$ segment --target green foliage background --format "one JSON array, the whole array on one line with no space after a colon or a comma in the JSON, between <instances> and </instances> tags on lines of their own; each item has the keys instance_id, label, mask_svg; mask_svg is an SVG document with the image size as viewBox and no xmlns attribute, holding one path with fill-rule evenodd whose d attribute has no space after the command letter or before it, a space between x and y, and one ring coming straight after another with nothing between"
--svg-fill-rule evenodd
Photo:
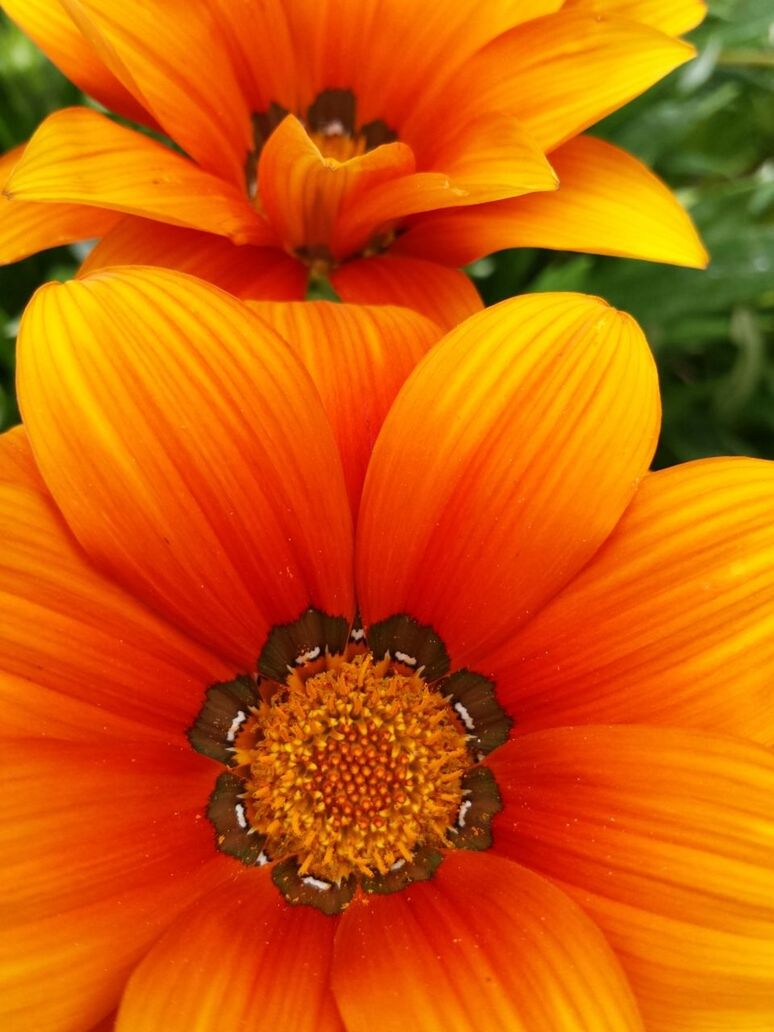
<instances>
[{"instance_id":1,"label":"green foliage background","mask_svg":"<svg viewBox=\"0 0 774 1032\"><path fill-rule=\"evenodd\" d=\"M597 294L636 316L648 335L659 363L664 405L664 425L657 466L711 454L739 453L774 458L774 11L771 0L710 0L710 16L692 36L701 56L593 130L643 158L672 185L691 212L713 257L709 270L701 272L618 259L533 250L508 251L474 264L470 271L488 304L525 291L569 289ZM0 19L0 152L24 140L48 111L80 101L79 94L1 14ZM61 247L0 270L0 428L19 421L13 390L13 347L19 314L35 287L48 279L70 277L78 262L76 250Z\"/></svg>"}]
</instances>

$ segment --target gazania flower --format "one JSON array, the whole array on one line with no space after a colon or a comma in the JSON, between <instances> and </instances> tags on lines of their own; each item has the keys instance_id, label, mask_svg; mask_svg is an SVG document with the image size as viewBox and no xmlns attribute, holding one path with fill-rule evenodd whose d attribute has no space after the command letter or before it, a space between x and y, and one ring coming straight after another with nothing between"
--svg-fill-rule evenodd
<instances>
[{"instance_id":1,"label":"gazania flower","mask_svg":"<svg viewBox=\"0 0 774 1032\"><path fill-rule=\"evenodd\" d=\"M673 37L702 19L702 0L546 0L437 3L430 8L413 0L338 2L303 0L158 0L5 0L5 9L72 79L111 110L162 132L175 149L87 107L58 111L44 122L24 150L11 153L2 171L6 199L0 231L0 258L7 261L63 240L103 236L85 269L125 263L158 264L203 276L240 297L303 298L309 273L327 275L344 301L406 304L450 325L480 307L474 288L456 267L504 246L535 246L576 249L702 266L707 257L687 216L664 186L633 156L579 133L690 58L693 48Z\"/></svg>"},{"instance_id":2,"label":"gazania flower","mask_svg":"<svg viewBox=\"0 0 774 1032\"><path fill-rule=\"evenodd\" d=\"M26 426L1 438L4 590L0 708L8 777L2 799L6 889L0 1006L4 1030L86 1030L118 1007L118 1030L397 1030L762 1029L772 1018L772 729L773 467L762 460L715 459L648 474L659 419L656 375L646 343L633 321L591 298L563 294L523 297L471 318L427 353L396 397L372 452L354 533L339 450L311 379L292 351L240 302L203 283L164 270L128 269L41 289L25 316L20 339L20 395Z\"/></svg>"}]
</instances>

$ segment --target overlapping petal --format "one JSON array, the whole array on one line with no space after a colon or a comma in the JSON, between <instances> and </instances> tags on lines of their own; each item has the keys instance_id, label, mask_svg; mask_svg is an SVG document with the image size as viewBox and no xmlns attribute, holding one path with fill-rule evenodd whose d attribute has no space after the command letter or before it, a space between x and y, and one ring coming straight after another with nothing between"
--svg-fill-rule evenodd
<instances>
[{"instance_id":1,"label":"overlapping petal","mask_svg":"<svg viewBox=\"0 0 774 1032\"><path fill-rule=\"evenodd\" d=\"M84 280L42 288L25 314L19 340L19 390L21 407L40 469L68 524L93 561L137 595L244 671L252 669L271 625L295 619L310 603L332 614L352 615L351 518L337 446L313 383L289 347L241 303L205 283L169 271L137 268L104 272Z\"/></svg>"},{"instance_id":2,"label":"overlapping petal","mask_svg":"<svg viewBox=\"0 0 774 1032\"><path fill-rule=\"evenodd\" d=\"M87 206L39 204L33 202L13 201L0 192L0 262L7 263L16 261L40 250L103 234L113 227L120 217L110 210L97 210ZM23 144L0 157L0 191L4 188L11 173L21 158L25 148Z\"/></svg>"},{"instance_id":3,"label":"overlapping petal","mask_svg":"<svg viewBox=\"0 0 774 1032\"><path fill-rule=\"evenodd\" d=\"M774 760L770 751L740 739L666 728L623 726L568 728L531 734L510 743L489 758L505 803L503 814L496 819L494 849L554 879L567 888L601 927L618 954L635 991L649 1031L675 1032L679 1029L722 1027L751 1031L766 1027L774 994L774 874L771 863L774 834L771 817L774 788Z\"/></svg>"},{"instance_id":4,"label":"overlapping petal","mask_svg":"<svg viewBox=\"0 0 774 1032\"><path fill-rule=\"evenodd\" d=\"M737 734L769 744L774 743L774 700L770 689L774 673L774 585L770 574L774 564L774 463L740 458L703 460L648 475L608 542L583 572L512 641L489 659L488 669L497 679L501 694L524 729L569 724L604 722L639 722L703 728Z\"/></svg>"},{"instance_id":5,"label":"overlapping petal","mask_svg":"<svg viewBox=\"0 0 774 1032\"><path fill-rule=\"evenodd\" d=\"M454 665L468 663L477 669L496 644L508 638L577 573L612 532L652 457L659 417L655 368L646 342L633 320L590 297L545 294L514 299L471 318L437 344L401 390L376 443L363 494L357 552L358 597L366 623L403 611L434 627L449 647Z\"/></svg>"},{"instance_id":6,"label":"overlapping petal","mask_svg":"<svg viewBox=\"0 0 774 1032\"><path fill-rule=\"evenodd\" d=\"M405 306L422 314L446 330L450 330L469 316L482 310L483 304L471 280L461 271L416 258L387 254L347 262L332 271L330 275L331 283L343 301L362 304L381 304Z\"/></svg>"},{"instance_id":7,"label":"overlapping petal","mask_svg":"<svg viewBox=\"0 0 774 1032\"><path fill-rule=\"evenodd\" d=\"M679 0L671 12L662 0L579 0L561 9L560 0L504 1L483 8L470 0L417 15L413 1L345 3L268 0L256 8L237 0L175 0L158 11L137 0L117 6L107 0L61 0L49 28L43 23L53 0L12 0L21 23L48 39L49 50L62 53L70 42L131 107L144 108L195 163L121 128L88 123L45 123L11 188L18 199L99 207L227 237L235 242L276 249L280 280L289 280L289 253L305 264L363 258L390 248L450 266L499 246L555 246L701 266L707 258L688 219L642 165L605 147L556 153L565 164L566 184L555 206L543 193L555 190L557 177L544 156L689 58L693 49L669 35L700 16L700 0ZM352 106L340 129L352 141L353 155L343 162L321 154L308 116L320 98L337 94ZM49 242L39 217L9 255L27 253ZM223 245L214 244L212 282L222 283ZM387 142L359 154L369 125ZM254 290L278 297L273 277L258 275ZM51 243L82 232L77 228L52 226ZM150 248L163 256L148 226ZM172 246L169 266L180 268ZM635 230L620 230L634 216ZM276 129L278 113L291 113Z\"/></svg>"},{"instance_id":8,"label":"overlapping petal","mask_svg":"<svg viewBox=\"0 0 774 1032\"><path fill-rule=\"evenodd\" d=\"M25 739L1 742L7 788L0 801L0 835L2 903L0 910L0 1017L4 1030L19 1032L30 1028L31 1004L34 1000L34 1027L41 1032L76 1032L93 1024L115 1007L129 972L156 937L184 907L228 877L227 859L214 853L211 830L198 816L211 776L208 763L185 748L101 740L96 726L91 742L65 743L37 738L33 727Z\"/></svg>"},{"instance_id":9,"label":"overlapping petal","mask_svg":"<svg viewBox=\"0 0 774 1032\"><path fill-rule=\"evenodd\" d=\"M415 0L393 0L388 7L377 0L322 0L314 5L302 0L292 0L284 5L290 32L298 53L295 75L302 80L306 73L311 93L333 85L352 88L358 98L358 111L361 122L382 118L398 129L408 113L414 110L450 79L481 46L520 22L556 10L558 0L510 0L484 5L474 0L426 6L418 19Z\"/></svg>"},{"instance_id":10,"label":"overlapping petal","mask_svg":"<svg viewBox=\"0 0 774 1032\"><path fill-rule=\"evenodd\" d=\"M3 0L3 9L33 40L63 73L84 91L109 109L130 119L154 126L152 116L107 68L65 10L60 0Z\"/></svg>"},{"instance_id":11,"label":"overlapping petal","mask_svg":"<svg viewBox=\"0 0 774 1032\"><path fill-rule=\"evenodd\" d=\"M543 1029L572 1032L580 1028L611 1032L636 1032L642 1026L628 986L603 936L566 895L523 867L486 854L449 853L431 882L418 883L400 893L354 902L343 916L336 940L333 986L348 1032L401 1032L407 1028L448 1029L452 1032L477 1032L481 1029L505 1029L521 1032Z\"/></svg>"},{"instance_id":12,"label":"overlapping petal","mask_svg":"<svg viewBox=\"0 0 774 1032\"><path fill-rule=\"evenodd\" d=\"M343 212L334 236L334 251L344 254L358 250L381 227L389 227L408 216L438 209L465 207L522 195L535 191L551 191L557 189L558 179L542 152L521 128L515 119L497 115L482 117L479 113L460 125L458 112L453 112L453 125L437 126L437 136L422 160L424 171L399 177L368 187L352 206Z\"/></svg>"},{"instance_id":13,"label":"overlapping petal","mask_svg":"<svg viewBox=\"0 0 774 1032\"><path fill-rule=\"evenodd\" d=\"M219 234L240 243L260 243L274 240L269 228L235 187L203 171L186 159L145 136L115 124L97 112L84 108L69 108L49 116L31 138L20 161L15 166L5 187L5 195L18 200L101 207Z\"/></svg>"},{"instance_id":14,"label":"overlapping petal","mask_svg":"<svg viewBox=\"0 0 774 1032\"><path fill-rule=\"evenodd\" d=\"M245 158L252 144L249 111L233 71L229 53L212 5L204 0L166 0L162 5L130 0L117 4L109 0L61 0L62 4L105 65L133 97L154 116L163 130L206 170L218 174L232 184L243 187Z\"/></svg>"},{"instance_id":15,"label":"overlapping petal","mask_svg":"<svg viewBox=\"0 0 774 1032\"><path fill-rule=\"evenodd\" d=\"M307 269L278 248L237 245L221 236L154 222L141 218L125 217L94 247L78 271L80 277L110 266L139 264L156 265L197 276L240 298L259 298L281 301L301 300L305 296L307 284Z\"/></svg>"},{"instance_id":16,"label":"overlapping petal","mask_svg":"<svg viewBox=\"0 0 774 1032\"><path fill-rule=\"evenodd\" d=\"M373 186L404 177L415 169L414 155L406 143L389 143L344 162L323 156L298 119L290 115L274 130L261 153L258 169L259 192L262 207L279 237L292 249L301 249L314 259L318 250L331 244L339 257L334 232L342 214L353 205ZM343 253L347 254L348 246L344 244Z\"/></svg>"},{"instance_id":17,"label":"overlapping petal","mask_svg":"<svg viewBox=\"0 0 774 1032\"><path fill-rule=\"evenodd\" d=\"M105 578L89 564L61 518L36 469L23 429L0 436L0 521L3 543L1 559L3 620L0 625L0 712L6 733L15 726L25 735L34 734L87 741L96 733L124 739L178 740L196 715L205 686L229 676L229 669L178 633Z\"/></svg>"},{"instance_id":18,"label":"overlapping petal","mask_svg":"<svg viewBox=\"0 0 774 1032\"><path fill-rule=\"evenodd\" d=\"M704 267L709 258L688 215L668 188L645 165L619 148L592 137L582 136L565 143L549 156L560 180L557 192L539 193L469 209L431 213L415 223L396 243L397 252L462 265L493 251L511 247L536 247L574 250L659 261L691 267Z\"/></svg>"},{"instance_id":19,"label":"overlapping petal","mask_svg":"<svg viewBox=\"0 0 774 1032\"><path fill-rule=\"evenodd\" d=\"M694 55L692 47L650 27L632 21L567 9L520 25L481 48L444 92L443 104L452 110L469 106L474 95L478 110L508 112L516 116L536 143L548 152L633 98ZM431 117L426 108L410 124L410 134L423 132Z\"/></svg>"},{"instance_id":20,"label":"overlapping petal","mask_svg":"<svg viewBox=\"0 0 774 1032\"><path fill-rule=\"evenodd\" d=\"M341 455L354 521L357 516L364 477L374 442L389 409L402 384L426 352L442 335L441 329L414 311L390 306L359 306L317 302L280 303L254 302L249 306L289 342L310 373L332 426Z\"/></svg>"},{"instance_id":21,"label":"overlapping petal","mask_svg":"<svg viewBox=\"0 0 774 1032\"><path fill-rule=\"evenodd\" d=\"M310 907L292 907L282 900L266 871L243 872L235 879L182 916L144 958L131 978L119 1011L116 1032L136 1032L140 1029L163 1029L167 1032L210 1032L215 1028L234 1030L257 1027L298 1032L344 1032L330 989L330 978L335 922Z\"/></svg>"}]
</instances>

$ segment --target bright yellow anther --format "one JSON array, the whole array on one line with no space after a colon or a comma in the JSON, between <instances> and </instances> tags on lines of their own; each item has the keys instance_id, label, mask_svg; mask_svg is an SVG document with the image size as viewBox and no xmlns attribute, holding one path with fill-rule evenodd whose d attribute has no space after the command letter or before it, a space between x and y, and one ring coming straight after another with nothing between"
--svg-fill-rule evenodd
<instances>
[{"instance_id":1,"label":"bright yellow anther","mask_svg":"<svg viewBox=\"0 0 774 1032\"><path fill-rule=\"evenodd\" d=\"M256 716L257 743L251 751L248 788L250 821L257 832L267 836L266 851L273 858L296 855L300 872L335 883L353 874L365 877L387 872L397 861L410 860L419 847L448 845L448 829L454 824L462 798L461 779L471 763L465 733L448 700L418 676L394 673L384 661L375 664L368 653L311 676L305 681L293 678L287 688L262 704Z\"/></svg>"}]
</instances>

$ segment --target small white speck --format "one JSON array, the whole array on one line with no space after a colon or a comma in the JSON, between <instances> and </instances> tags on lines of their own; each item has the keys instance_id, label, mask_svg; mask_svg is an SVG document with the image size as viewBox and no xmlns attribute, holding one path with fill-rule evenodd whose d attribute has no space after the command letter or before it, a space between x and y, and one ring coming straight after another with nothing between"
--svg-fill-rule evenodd
<instances>
[{"instance_id":1,"label":"small white speck","mask_svg":"<svg viewBox=\"0 0 774 1032\"><path fill-rule=\"evenodd\" d=\"M247 712L240 710L234 717L225 737L228 742L233 742L238 731L247 718Z\"/></svg>"},{"instance_id":2,"label":"small white speck","mask_svg":"<svg viewBox=\"0 0 774 1032\"><path fill-rule=\"evenodd\" d=\"M311 876L307 876L302 878L303 883L320 891L326 891L330 890L332 886L329 882Z\"/></svg>"},{"instance_id":3,"label":"small white speck","mask_svg":"<svg viewBox=\"0 0 774 1032\"><path fill-rule=\"evenodd\" d=\"M467 814L472 806L472 801L466 800L461 803L458 815L458 823L459 827L465 827Z\"/></svg>"},{"instance_id":4,"label":"small white speck","mask_svg":"<svg viewBox=\"0 0 774 1032\"><path fill-rule=\"evenodd\" d=\"M475 730L475 723L466 707L460 702L456 702L453 707L460 717L465 727L469 730Z\"/></svg>"}]
</instances>

